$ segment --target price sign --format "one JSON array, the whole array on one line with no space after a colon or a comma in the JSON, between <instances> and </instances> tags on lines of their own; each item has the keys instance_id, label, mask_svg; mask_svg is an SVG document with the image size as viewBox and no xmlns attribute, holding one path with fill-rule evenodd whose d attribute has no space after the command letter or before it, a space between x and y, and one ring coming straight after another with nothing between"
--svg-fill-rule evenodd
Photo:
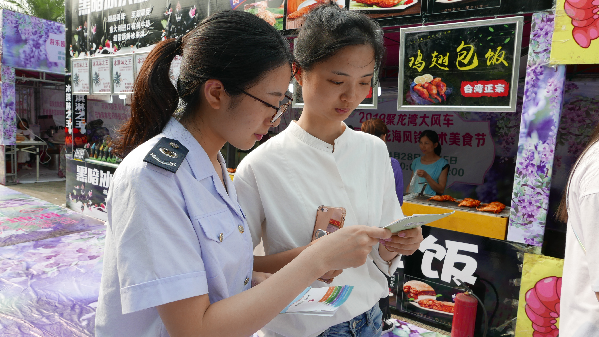
<instances>
[{"instance_id":1,"label":"price sign","mask_svg":"<svg viewBox=\"0 0 599 337\"><path fill-rule=\"evenodd\" d=\"M500 111L513 112L516 108L516 97L519 71L520 49L523 21L522 16L504 19L484 20L471 22L401 29L400 60L398 110L403 111Z\"/></svg>"}]
</instances>

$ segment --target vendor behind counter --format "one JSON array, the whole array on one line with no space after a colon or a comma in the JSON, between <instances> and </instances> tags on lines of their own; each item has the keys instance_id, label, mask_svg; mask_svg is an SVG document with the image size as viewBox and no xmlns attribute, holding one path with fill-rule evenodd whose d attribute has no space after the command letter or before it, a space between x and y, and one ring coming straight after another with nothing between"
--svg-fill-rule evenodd
<instances>
[{"instance_id":1,"label":"vendor behind counter","mask_svg":"<svg viewBox=\"0 0 599 337\"><path fill-rule=\"evenodd\" d=\"M406 190L409 193L420 193L425 186L424 194L431 195L442 195L446 188L449 169L449 163L445 159L441 157L441 147L438 134L432 130L424 130L419 137L419 147L423 155L413 161L411 165L412 173L411 181Z\"/></svg>"}]
</instances>

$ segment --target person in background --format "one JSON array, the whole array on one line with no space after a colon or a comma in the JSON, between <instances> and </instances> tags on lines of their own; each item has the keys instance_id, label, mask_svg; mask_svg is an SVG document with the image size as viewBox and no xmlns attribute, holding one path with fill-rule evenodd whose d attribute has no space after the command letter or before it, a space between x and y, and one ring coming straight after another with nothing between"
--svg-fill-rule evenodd
<instances>
[{"instance_id":1,"label":"person in background","mask_svg":"<svg viewBox=\"0 0 599 337\"><path fill-rule=\"evenodd\" d=\"M561 293L559 333L560 337L599 337L599 221L599 156L599 125L597 125L592 135L589 143L573 167L564 195L557 214L558 219L567 223L565 255Z\"/></svg>"},{"instance_id":2,"label":"person in background","mask_svg":"<svg viewBox=\"0 0 599 337\"><path fill-rule=\"evenodd\" d=\"M33 132L29 128L29 124L27 119L23 118L19 118L19 121L17 125L16 140L18 142L25 141L34 140L35 136ZM17 157L18 169L22 168L27 169L33 169L30 163L31 157L30 153L23 151L17 151Z\"/></svg>"},{"instance_id":3,"label":"person in background","mask_svg":"<svg viewBox=\"0 0 599 337\"><path fill-rule=\"evenodd\" d=\"M373 118L364 122L361 127L361 131L367 133L374 135L382 139L386 144L386 139L389 131L385 123L381 119L377 118ZM401 166L397 159L390 157L391 165L393 170L395 181L395 186L396 192L400 205L403 205L403 194L404 190L403 185L403 175L402 171Z\"/></svg>"},{"instance_id":4,"label":"person in background","mask_svg":"<svg viewBox=\"0 0 599 337\"><path fill-rule=\"evenodd\" d=\"M420 193L424 184L427 184L424 194L431 195L442 195L445 191L449 169L449 164L446 159L440 157L441 151L441 147L438 134L432 130L424 130L419 137L419 146L422 153L422 157L416 158L412 163L411 168L413 172L410 180L415 179L414 174L418 177L415 186L415 190L409 190L414 188L412 183L405 189L409 193Z\"/></svg>"},{"instance_id":5,"label":"person in background","mask_svg":"<svg viewBox=\"0 0 599 337\"><path fill-rule=\"evenodd\" d=\"M118 154L125 157L114 174L107 200L106 247L95 325L96 336L177 337L186 336L249 337L276 316L308 286L329 270L358 267L366 263L368 255L379 240L391 238L390 230L360 226L341 229L318 240L275 274L253 273L252 241L245 214L239 205L234 185L228 177L220 150L226 142L238 148L249 149L275 126L289 104L286 93L292 74L292 57L287 40L265 21L252 14L239 11L226 11L212 14L182 38L164 40L154 47L144 62L135 83L130 119L123 125L115 145ZM167 75L175 55L182 56L181 72L175 88ZM275 159L268 165L279 166L280 162Z\"/></svg>"}]
</instances>

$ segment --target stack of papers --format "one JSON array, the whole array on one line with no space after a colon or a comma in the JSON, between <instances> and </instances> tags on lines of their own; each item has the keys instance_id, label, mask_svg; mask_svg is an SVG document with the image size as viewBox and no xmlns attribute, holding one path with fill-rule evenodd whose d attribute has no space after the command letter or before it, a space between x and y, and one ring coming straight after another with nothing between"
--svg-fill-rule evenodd
<instances>
[{"instance_id":1,"label":"stack of papers","mask_svg":"<svg viewBox=\"0 0 599 337\"><path fill-rule=\"evenodd\" d=\"M288 313L323 316L333 316L339 307L347 300L353 289L353 286L346 286L340 286L320 288L313 288L309 287L294 299L291 304L286 307L281 313Z\"/></svg>"}]
</instances>

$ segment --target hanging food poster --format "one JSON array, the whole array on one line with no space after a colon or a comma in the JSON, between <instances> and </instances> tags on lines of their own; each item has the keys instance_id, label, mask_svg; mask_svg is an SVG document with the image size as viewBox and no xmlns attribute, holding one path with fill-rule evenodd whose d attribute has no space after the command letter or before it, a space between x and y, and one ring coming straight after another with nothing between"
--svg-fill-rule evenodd
<instances>
[{"instance_id":1,"label":"hanging food poster","mask_svg":"<svg viewBox=\"0 0 599 337\"><path fill-rule=\"evenodd\" d=\"M421 15L422 7L422 0L350 0L349 5L349 9L363 12L371 17L376 18L395 16L406 16Z\"/></svg>"},{"instance_id":2,"label":"hanging food poster","mask_svg":"<svg viewBox=\"0 0 599 337\"><path fill-rule=\"evenodd\" d=\"M263 19L278 30L283 30L283 24L285 5L285 0L208 0L209 15L226 10L233 10L249 12Z\"/></svg>"},{"instance_id":3,"label":"hanging food poster","mask_svg":"<svg viewBox=\"0 0 599 337\"><path fill-rule=\"evenodd\" d=\"M90 60L88 59L73 59L72 62L72 78L71 76L72 90L73 94L89 94L90 90L90 85L89 74L90 70L89 66Z\"/></svg>"},{"instance_id":4,"label":"hanging food poster","mask_svg":"<svg viewBox=\"0 0 599 337\"><path fill-rule=\"evenodd\" d=\"M135 63L135 76L137 79L137 75L138 76L142 66L149 53L136 53L135 55L134 53Z\"/></svg>"},{"instance_id":5,"label":"hanging food poster","mask_svg":"<svg viewBox=\"0 0 599 337\"><path fill-rule=\"evenodd\" d=\"M313 9L322 4L336 4L343 9L345 6L345 0L287 0L287 5L286 18L285 29L289 30L294 29L298 29L303 25L304 19L304 15L308 13Z\"/></svg>"},{"instance_id":6,"label":"hanging food poster","mask_svg":"<svg viewBox=\"0 0 599 337\"><path fill-rule=\"evenodd\" d=\"M111 63L109 57L96 57L91 60L92 66L91 65L92 83L92 94L111 94Z\"/></svg>"},{"instance_id":7,"label":"hanging food poster","mask_svg":"<svg viewBox=\"0 0 599 337\"><path fill-rule=\"evenodd\" d=\"M112 58L112 74L113 90L115 94L125 94L133 92L134 78L135 80L133 67L134 65L134 58L132 54Z\"/></svg>"},{"instance_id":8,"label":"hanging food poster","mask_svg":"<svg viewBox=\"0 0 599 337\"><path fill-rule=\"evenodd\" d=\"M598 8L598 1L588 0L577 1L573 0L557 0L555 11L555 29L553 34L550 59L551 64L595 64L599 63L599 18L597 14Z\"/></svg>"},{"instance_id":9,"label":"hanging food poster","mask_svg":"<svg viewBox=\"0 0 599 337\"><path fill-rule=\"evenodd\" d=\"M403 111L425 110L430 111L477 111L513 112L516 108L516 99L520 54L520 43L523 21L521 16L512 18L489 20L401 29L400 36L400 67L398 89L398 110Z\"/></svg>"}]
</instances>

